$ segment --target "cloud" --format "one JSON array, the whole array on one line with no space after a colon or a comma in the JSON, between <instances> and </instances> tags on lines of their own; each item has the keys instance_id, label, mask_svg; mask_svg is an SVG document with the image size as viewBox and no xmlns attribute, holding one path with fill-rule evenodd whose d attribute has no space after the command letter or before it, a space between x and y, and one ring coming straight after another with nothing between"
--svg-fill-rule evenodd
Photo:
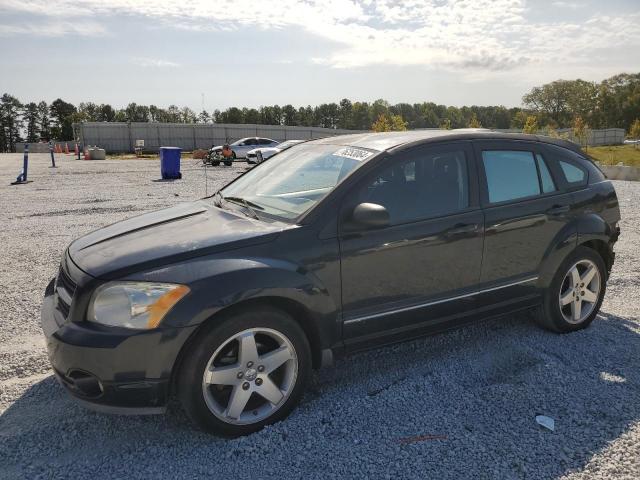
<instances>
[{"instance_id":1,"label":"cloud","mask_svg":"<svg viewBox=\"0 0 640 480\"><path fill-rule=\"evenodd\" d=\"M315 63L334 68L352 68L375 65L409 65L468 72L495 72L560 63L575 64L581 62L585 65L608 60L607 53L624 45L629 51L640 46L640 12L618 16L595 13L583 22L548 14L549 21L531 20L530 13L540 7L522 0L350 0L259 0L192 0L185 2L170 0L19 0L0 0L0 11L35 13L56 16L62 11L69 15L86 16L130 15L149 18L170 28L235 32L248 28L277 32L287 28L297 28L332 42L325 55L311 59ZM557 0L555 5L570 8L578 3Z\"/></svg>"},{"instance_id":2,"label":"cloud","mask_svg":"<svg viewBox=\"0 0 640 480\"><path fill-rule=\"evenodd\" d=\"M559 1L555 1L551 3L553 6L561 8L576 9L583 7L584 7L584 4L576 2Z\"/></svg>"},{"instance_id":3,"label":"cloud","mask_svg":"<svg viewBox=\"0 0 640 480\"><path fill-rule=\"evenodd\" d=\"M78 23L67 21L61 21L48 19L44 20L38 20L30 19L29 21L17 24L0 24L0 37L6 37L18 35L24 35L50 37L59 37L67 35L90 36L97 36L104 35L106 32L103 26L92 21L83 21Z\"/></svg>"},{"instance_id":4,"label":"cloud","mask_svg":"<svg viewBox=\"0 0 640 480\"><path fill-rule=\"evenodd\" d=\"M136 65L144 67L161 68L175 68L181 65L178 63L162 59L153 58L145 57L132 57L130 62Z\"/></svg>"}]
</instances>

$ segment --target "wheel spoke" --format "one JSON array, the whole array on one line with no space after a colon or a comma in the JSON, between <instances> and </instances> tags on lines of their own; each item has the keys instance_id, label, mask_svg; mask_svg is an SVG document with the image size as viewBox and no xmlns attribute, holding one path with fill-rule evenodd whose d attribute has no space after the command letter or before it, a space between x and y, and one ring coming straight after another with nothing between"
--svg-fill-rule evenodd
<instances>
[{"instance_id":1,"label":"wheel spoke","mask_svg":"<svg viewBox=\"0 0 640 480\"><path fill-rule=\"evenodd\" d=\"M572 319L576 321L580 319L581 313L581 303L578 299L572 303L571 307L572 313Z\"/></svg>"},{"instance_id":2,"label":"wheel spoke","mask_svg":"<svg viewBox=\"0 0 640 480\"><path fill-rule=\"evenodd\" d=\"M272 380L267 377L263 378L263 384L257 389L257 393L274 405L277 405L282 399L284 395L281 391Z\"/></svg>"},{"instance_id":3,"label":"wheel spoke","mask_svg":"<svg viewBox=\"0 0 640 480\"><path fill-rule=\"evenodd\" d=\"M239 385L235 386L231 395L229 401L225 414L227 416L238 420L240 416L244 410L249 399L251 395L251 390L245 390Z\"/></svg>"},{"instance_id":4,"label":"wheel spoke","mask_svg":"<svg viewBox=\"0 0 640 480\"><path fill-rule=\"evenodd\" d=\"M596 303L598 297L596 293L586 288L585 288L584 292L584 296L582 297L583 301L586 301L590 303Z\"/></svg>"},{"instance_id":5,"label":"wheel spoke","mask_svg":"<svg viewBox=\"0 0 640 480\"><path fill-rule=\"evenodd\" d=\"M259 363L265 367L265 371L267 374L274 371L284 363L289 360L293 358L292 354L287 346L283 346L264 355L259 358Z\"/></svg>"},{"instance_id":6,"label":"wheel spoke","mask_svg":"<svg viewBox=\"0 0 640 480\"><path fill-rule=\"evenodd\" d=\"M574 300L573 294L573 290L569 290L569 291L562 296L561 296L560 300L561 306L565 306L570 303Z\"/></svg>"},{"instance_id":7,"label":"wheel spoke","mask_svg":"<svg viewBox=\"0 0 640 480\"><path fill-rule=\"evenodd\" d=\"M573 267L570 272L570 275L571 287L574 288L578 285L579 285L581 280L579 272L577 268L578 267Z\"/></svg>"},{"instance_id":8,"label":"wheel spoke","mask_svg":"<svg viewBox=\"0 0 640 480\"><path fill-rule=\"evenodd\" d=\"M255 362L258 358L257 346L255 340L254 334L251 332L247 332L238 339L239 343L239 350L238 357L240 365L243 366L247 364L247 362L251 361Z\"/></svg>"},{"instance_id":9,"label":"wheel spoke","mask_svg":"<svg viewBox=\"0 0 640 480\"><path fill-rule=\"evenodd\" d=\"M206 383L210 384L223 385L234 385L238 384L237 372L239 371L239 365L231 365L233 366L221 367L216 367L206 372L204 379Z\"/></svg>"},{"instance_id":10,"label":"wheel spoke","mask_svg":"<svg viewBox=\"0 0 640 480\"><path fill-rule=\"evenodd\" d=\"M586 287L591 282L595 275L597 271L596 267L592 265L589 268L584 274L581 278L580 280Z\"/></svg>"}]
</instances>

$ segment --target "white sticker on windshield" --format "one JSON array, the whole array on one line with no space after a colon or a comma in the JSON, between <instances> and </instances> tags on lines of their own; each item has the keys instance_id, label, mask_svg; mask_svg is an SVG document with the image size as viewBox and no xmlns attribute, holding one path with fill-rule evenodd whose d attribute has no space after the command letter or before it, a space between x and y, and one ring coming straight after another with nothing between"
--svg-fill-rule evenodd
<instances>
[{"instance_id":1,"label":"white sticker on windshield","mask_svg":"<svg viewBox=\"0 0 640 480\"><path fill-rule=\"evenodd\" d=\"M352 147L345 147L332 154L335 156L339 156L356 160L361 161L373 155L373 152L366 150L361 149Z\"/></svg>"}]
</instances>

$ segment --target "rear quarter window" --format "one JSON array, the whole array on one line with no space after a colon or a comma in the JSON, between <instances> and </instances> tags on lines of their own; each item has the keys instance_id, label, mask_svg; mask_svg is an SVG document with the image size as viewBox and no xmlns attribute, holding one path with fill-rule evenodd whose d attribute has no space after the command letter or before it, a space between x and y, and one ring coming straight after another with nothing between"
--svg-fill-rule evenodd
<instances>
[{"instance_id":1,"label":"rear quarter window","mask_svg":"<svg viewBox=\"0 0 640 480\"><path fill-rule=\"evenodd\" d=\"M558 162L565 177L567 183L571 186L579 186L586 185L588 180L588 176L586 170L570 162L563 160L559 160Z\"/></svg>"}]
</instances>

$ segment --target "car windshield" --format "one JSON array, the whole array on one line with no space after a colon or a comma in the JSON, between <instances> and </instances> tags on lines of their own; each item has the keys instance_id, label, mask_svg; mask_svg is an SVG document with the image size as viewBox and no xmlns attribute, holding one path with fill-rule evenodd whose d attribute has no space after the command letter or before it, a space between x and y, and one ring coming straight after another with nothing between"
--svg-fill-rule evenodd
<instances>
[{"instance_id":1,"label":"car windshield","mask_svg":"<svg viewBox=\"0 0 640 480\"><path fill-rule=\"evenodd\" d=\"M251 205L256 211L288 220L293 220L313 207L330 192L347 176L364 163L365 159L373 156L376 152L360 148L333 145L301 144L287 150L252 169L220 192L225 197L241 199Z\"/></svg>"}]
</instances>

